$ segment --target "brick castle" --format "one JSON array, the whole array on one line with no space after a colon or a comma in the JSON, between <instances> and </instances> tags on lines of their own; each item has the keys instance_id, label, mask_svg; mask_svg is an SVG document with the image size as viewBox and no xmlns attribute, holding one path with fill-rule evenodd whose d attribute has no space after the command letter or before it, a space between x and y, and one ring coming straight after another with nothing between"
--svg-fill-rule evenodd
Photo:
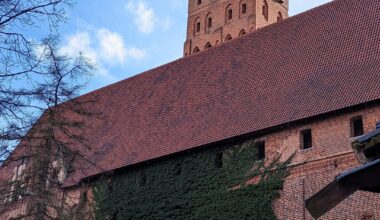
<instances>
[{"instance_id":1,"label":"brick castle","mask_svg":"<svg viewBox=\"0 0 380 220\"><path fill-rule=\"evenodd\" d=\"M380 2L375 0L364 2L353 0L338 0L288 19L288 0L190 0L187 36L184 48L184 57L178 60L96 91L80 98L95 96L100 100L96 108L105 113L109 123L101 125L94 123L90 126L93 142L92 153L84 149L78 149L93 157L97 167L88 164L82 165L87 168L76 167L74 172L67 176L62 189L75 196L83 191L79 184L103 173L127 167L135 167L145 163L170 158L182 153L206 147L225 144L226 140L252 139L261 142L262 157L269 162L277 154L289 155L296 152L291 175L287 178L280 198L275 201L273 206L279 220L312 220L304 206L304 201L345 170L359 166L351 147L351 139L373 130L380 119L380 48L379 40L380 26L378 22ZM362 220L380 219L380 196L372 193L357 192L320 219ZM1 212L1 219L10 219L26 211L28 198L15 202ZM7 180L12 179L12 170L19 164L14 164L9 168L1 168L0 179ZM107 143L113 143L112 150L108 149ZM91 187L86 191L91 196Z\"/></svg>"},{"instance_id":2,"label":"brick castle","mask_svg":"<svg viewBox=\"0 0 380 220\"><path fill-rule=\"evenodd\" d=\"M238 37L257 30L272 23L279 22L288 17L288 0L283 1L263 0L265 1L247 0L236 1L230 0L190 0L188 10L187 39L184 48L184 55L186 56L227 42Z\"/></svg>"}]
</instances>

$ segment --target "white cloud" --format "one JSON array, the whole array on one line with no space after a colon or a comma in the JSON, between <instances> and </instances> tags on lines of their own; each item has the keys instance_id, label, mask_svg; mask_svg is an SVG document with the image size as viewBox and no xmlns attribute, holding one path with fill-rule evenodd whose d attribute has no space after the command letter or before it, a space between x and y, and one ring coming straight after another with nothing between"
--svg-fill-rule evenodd
<instances>
[{"instance_id":1,"label":"white cloud","mask_svg":"<svg viewBox=\"0 0 380 220\"><path fill-rule=\"evenodd\" d=\"M124 45L124 41L121 35L118 34L110 31L106 29L100 29L98 32L98 39L100 48L100 54L104 60L106 60L111 63L115 62L122 63L124 62L126 58L127 52Z\"/></svg>"},{"instance_id":2,"label":"white cloud","mask_svg":"<svg viewBox=\"0 0 380 220\"><path fill-rule=\"evenodd\" d=\"M134 22L140 32L147 34L151 33L158 27L163 28L161 29L165 30L169 29L172 24L172 20L168 17L162 18L157 17L154 10L143 0L130 0L126 5L126 9L135 16L134 21Z\"/></svg>"},{"instance_id":3,"label":"white cloud","mask_svg":"<svg viewBox=\"0 0 380 220\"><path fill-rule=\"evenodd\" d=\"M89 59L97 68L97 75L113 79L107 68L116 65L124 65L128 58L135 59L141 59L145 57L146 53L140 49L133 46L126 48L123 37L119 34L103 28L102 29L87 31L82 31L68 37L65 44L61 47L60 52L71 57L76 57L81 54ZM96 36L93 40L92 36Z\"/></svg>"},{"instance_id":4,"label":"white cloud","mask_svg":"<svg viewBox=\"0 0 380 220\"><path fill-rule=\"evenodd\" d=\"M148 6L148 4L144 1L141 0L136 3L135 1L129 1L126 6L127 10L131 12L135 17L135 21L134 19L135 24L139 30L143 33L148 34L152 32L155 28L157 21L156 23L156 18L154 10Z\"/></svg>"},{"instance_id":5,"label":"white cloud","mask_svg":"<svg viewBox=\"0 0 380 220\"><path fill-rule=\"evenodd\" d=\"M66 43L62 48L61 46L61 53L68 56L73 57L79 56L81 54L89 59L92 63L96 64L98 62L97 55L96 51L92 48L91 44L91 40L90 36L88 32L79 32L69 37Z\"/></svg>"},{"instance_id":6,"label":"white cloud","mask_svg":"<svg viewBox=\"0 0 380 220\"><path fill-rule=\"evenodd\" d=\"M130 57L137 59L141 59L145 57L146 55L146 54L143 50L133 47L129 48L127 51L127 55Z\"/></svg>"}]
</instances>

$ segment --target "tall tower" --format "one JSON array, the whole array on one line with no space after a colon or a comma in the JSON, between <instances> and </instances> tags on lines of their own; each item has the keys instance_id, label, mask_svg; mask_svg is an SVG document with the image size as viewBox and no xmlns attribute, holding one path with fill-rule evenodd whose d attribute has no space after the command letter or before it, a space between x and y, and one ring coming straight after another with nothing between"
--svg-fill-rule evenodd
<instances>
[{"instance_id":1,"label":"tall tower","mask_svg":"<svg viewBox=\"0 0 380 220\"><path fill-rule=\"evenodd\" d=\"M187 38L184 47L184 55L186 56L209 48L256 30L267 25L277 22L279 22L288 17L288 10L289 0L189 0L187 32Z\"/></svg>"}]
</instances>

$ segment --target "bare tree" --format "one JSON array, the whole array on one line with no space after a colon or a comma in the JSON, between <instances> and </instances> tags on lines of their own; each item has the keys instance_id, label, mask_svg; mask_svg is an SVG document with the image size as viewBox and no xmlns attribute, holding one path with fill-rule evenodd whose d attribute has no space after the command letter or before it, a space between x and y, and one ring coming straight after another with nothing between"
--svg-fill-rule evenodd
<instances>
[{"instance_id":1,"label":"bare tree","mask_svg":"<svg viewBox=\"0 0 380 220\"><path fill-rule=\"evenodd\" d=\"M21 219L27 218L38 219L72 219L80 210L81 206L74 208L70 204L66 204L67 196L60 188L72 168L74 159L80 158L85 159L77 149L89 147L83 135L85 124L89 117L93 118L99 118L100 114L89 111L96 100L76 99L80 91L86 84L88 76L94 66L85 58L80 55L76 58L66 57L60 53L57 31L60 23L66 20L65 9L72 4L71 0L0 0L0 157L1 171L10 173L9 180L0 183L0 205L4 206L29 197L31 202L26 211L17 217ZM37 28L43 30L48 37L41 41L34 40L29 37L29 32Z\"/></svg>"},{"instance_id":2,"label":"bare tree","mask_svg":"<svg viewBox=\"0 0 380 220\"><path fill-rule=\"evenodd\" d=\"M35 102L33 102L33 97L37 91L32 87L41 71L41 66L44 58L39 51L42 43L32 39L29 35L31 31L39 31L43 30L48 35L56 32L58 25L66 20L65 13L65 8L71 5L71 0L0 0L0 123L1 127L0 134L1 139L0 148L0 161L6 157L10 152L9 146L14 146L22 135L29 130L35 117L35 109L39 109Z\"/></svg>"},{"instance_id":3,"label":"bare tree","mask_svg":"<svg viewBox=\"0 0 380 220\"><path fill-rule=\"evenodd\" d=\"M59 54L54 37L44 40L42 55L43 59L39 66L37 74L39 78L34 84L33 89L26 91L28 95L43 113L27 134L21 137L16 151L7 158L3 166L16 162L17 165L10 182L7 182L8 186L2 187L4 191L1 199L7 203L13 202L28 196L33 197L33 203L22 217L35 217L35 219L60 219L70 214L71 207L64 203L67 199L65 193L59 190L71 169L74 159L79 158L85 159L84 155L79 154L78 149L89 148L83 132L87 121L97 119L101 115L89 110L96 100L75 99L79 91L85 84L86 78L93 68L86 58L80 56L74 60Z\"/></svg>"}]
</instances>

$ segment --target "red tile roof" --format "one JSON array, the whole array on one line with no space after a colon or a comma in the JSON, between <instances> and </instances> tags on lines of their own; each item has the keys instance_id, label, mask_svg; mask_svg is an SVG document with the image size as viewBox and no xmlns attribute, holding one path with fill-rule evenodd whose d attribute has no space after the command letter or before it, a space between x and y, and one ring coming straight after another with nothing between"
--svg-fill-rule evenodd
<instances>
[{"instance_id":1,"label":"red tile roof","mask_svg":"<svg viewBox=\"0 0 380 220\"><path fill-rule=\"evenodd\" d=\"M92 141L92 151L82 151L98 167L88 164L81 164L66 182L64 186L72 186L78 183L84 178L108 171L179 152L229 138L261 130L368 102L380 99L380 1L376 0L359 1L355 0L336 0L336 1L270 26L215 48L175 61L83 96L81 99L97 96L99 101L94 108L103 113L106 118L106 124L91 124L88 138Z\"/></svg>"}]
</instances>

